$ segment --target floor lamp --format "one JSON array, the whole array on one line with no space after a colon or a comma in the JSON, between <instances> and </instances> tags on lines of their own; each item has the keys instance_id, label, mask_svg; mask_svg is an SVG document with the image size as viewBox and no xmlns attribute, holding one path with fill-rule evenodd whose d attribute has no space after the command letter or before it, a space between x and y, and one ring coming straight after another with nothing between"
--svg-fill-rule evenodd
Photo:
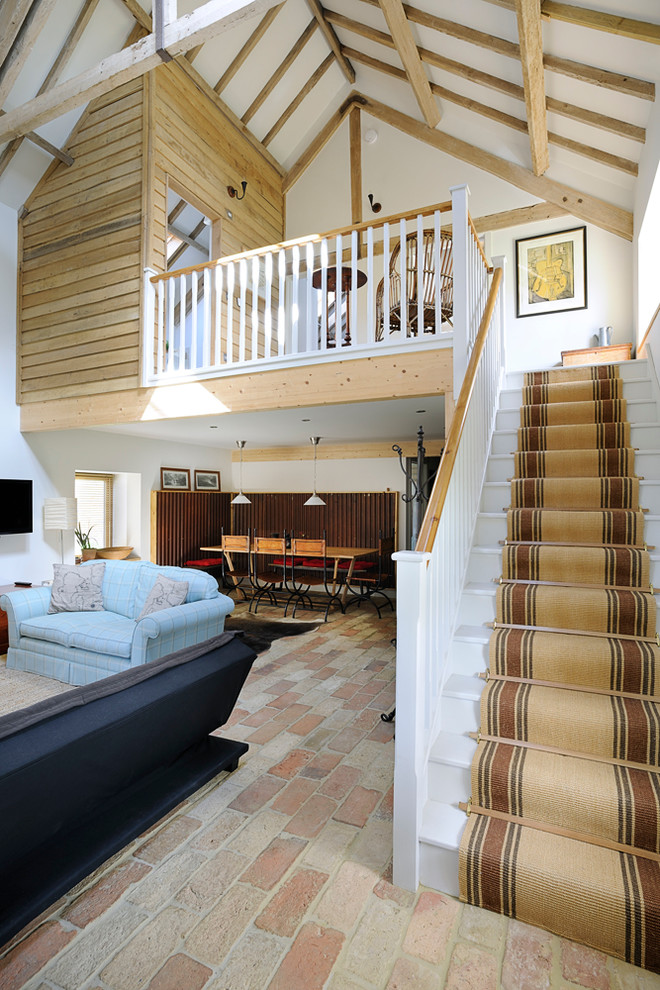
<instances>
[{"instance_id":1,"label":"floor lamp","mask_svg":"<svg viewBox=\"0 0 660 990\"><path fill-rule=\"evenodd\" d=\"M63 546L63 530L75 530L77 523L77 500L73 498L60 497L44 499L44 530L60 530L61 563L64 563Z\"/></svg>"}]
</instances>

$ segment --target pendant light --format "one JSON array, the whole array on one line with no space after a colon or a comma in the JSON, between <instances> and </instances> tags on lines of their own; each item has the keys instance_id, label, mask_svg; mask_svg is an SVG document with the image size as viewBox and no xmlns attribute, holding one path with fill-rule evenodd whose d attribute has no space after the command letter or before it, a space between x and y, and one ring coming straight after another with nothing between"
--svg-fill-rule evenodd
<instances>
[{"instance_id":1,"label":"pendant light","mask_svg":"<svg viewBox=\"0 0 660 990\"><path fill-rule=\"evenodd\" d=\"M243 476L243 449L247 441L241 440L235 442L240 451L239 482L239 492L231 501L231 505L242 504L251 504L251 500L244 495L242 490Z\"/></svg>"},{"instance_id":2,"label":"pendant light","mask_svg":"<svg viewBox=\"0 0 660 990\"><path fill-rule=\"evenodd\" d=\"M325 506L326 504L316 491L317 450L317 447L321 437L310 437L310 442L312 443L314 452L314 470L313 493L310 497L304 504L306 506Z\"/></svg>"}]
</instances>

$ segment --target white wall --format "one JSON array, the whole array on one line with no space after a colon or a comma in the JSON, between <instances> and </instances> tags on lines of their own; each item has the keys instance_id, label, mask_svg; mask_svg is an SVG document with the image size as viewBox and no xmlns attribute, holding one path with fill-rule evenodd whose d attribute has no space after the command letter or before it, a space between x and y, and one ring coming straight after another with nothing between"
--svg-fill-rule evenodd
<instances>
[{"instance_id":1,"label":"white wall","mask_svg":"<svg viewBox=\"0 0 660 990\"><path fill-rule=\"evenodd\" d=\"M600 326L613 326L612 344L634 341L633 282L633 249L631 243L587 223L587 308L546 315L516 318L516 303L515 240L583 226L585 222L568 217L518 227L492 233L489 238L489 252L491 256L504 255L507 260L505 293L506 303L506 353L508 370L527 370L561 364L561 351L590 347Z\"/></svg>"},{"instance_id":2,"label":"white wall","mask_svg":"<svg viewBox=\"0 0 660 990\"><path fill-rule=\"evenodd\" d=\"M42 530L42 509L44 497L73 496L75 470L83 470L128 473L125 486L128 500L128 511L123 524L127 537L138 555L145 559L150 558L150 492L160 486L160 466L190 467L192 480L194 468L219 469L223 478L229 478L231 473L230 452L219 448L138 438L89 430L20 434L19 408L15 401L16 213L0 204L0 296L3 302L0 331L0 419L2 426L2 477L31 478L34 483L34 533L27 535L0 536L0 585L23 579L37 583L52 577L52 563L60 560L59 532ZM64 538L65 560L73 563L74 549L73 533L66 533Z\"/></svg>"},{"instance_id":3,"label":"white wall","mask_svg":"<svg viewBox=\"0 0 660 990\"><path fill-rule=\"evenodd\" d=\"M635 275L639 302L637 315L638 341L642 338L660 301L660 288L658 282L658 272L660 268L660 239L657 232L660 227L660 170L658 165L660 158L660 102L656 101L652 109L647 128L646 141L641 154L634 207L636 240Z\"/></svg>"}]
</instances>

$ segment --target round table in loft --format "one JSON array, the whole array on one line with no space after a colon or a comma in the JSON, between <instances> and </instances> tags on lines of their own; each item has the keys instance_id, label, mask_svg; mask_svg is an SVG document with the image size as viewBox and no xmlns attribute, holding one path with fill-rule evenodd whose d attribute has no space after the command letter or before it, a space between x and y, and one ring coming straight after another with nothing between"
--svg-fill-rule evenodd
<instances>
[{"instance_id":1,"label":"round table in loft","mask_svg":"<svg viewBox=\"0 0 660 990\"><path fill-rule=\"evenodd\" d=\"M337 310L337 267L329 267L326 271L326 297L324 302L326 317L327 338L326 343L328 348L336 346ZM353 269L348 266L342 266L340 270L340 291L342 299L339 312L340 317L345 303L346 318L342 336L342 344L350 345L351 341L350 332L350 293L353 286ZM312 286L319 290L323 288L323 269L318 269L312 273ZM367 283L367 275L362 271L356 268L356 289ZM328 297L332 292L334 307L334 323L331 327L329 316L329 302Z\"/></svg>"}]
</instances>

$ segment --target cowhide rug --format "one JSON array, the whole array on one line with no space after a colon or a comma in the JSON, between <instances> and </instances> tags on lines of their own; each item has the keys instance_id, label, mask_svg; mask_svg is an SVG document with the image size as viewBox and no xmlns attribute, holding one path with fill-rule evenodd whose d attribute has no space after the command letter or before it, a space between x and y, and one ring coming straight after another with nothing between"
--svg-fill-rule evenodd
<instances>
[{"instance_id":1,"label":"cowhide rug","mask_svg":"<svg viewBox=\"0 0 660 990\"><path fill-rule=\"evenodd\" d=\"M279 619L266 619L248 612L244 612L239 615L229 615L225 621L225 630L241 632L244 642L258 653L265 652L275 640L285 637L298 636L316 629L320 624L316 622L301 622L293 620Z\"/></svg>"}]
</instances>

